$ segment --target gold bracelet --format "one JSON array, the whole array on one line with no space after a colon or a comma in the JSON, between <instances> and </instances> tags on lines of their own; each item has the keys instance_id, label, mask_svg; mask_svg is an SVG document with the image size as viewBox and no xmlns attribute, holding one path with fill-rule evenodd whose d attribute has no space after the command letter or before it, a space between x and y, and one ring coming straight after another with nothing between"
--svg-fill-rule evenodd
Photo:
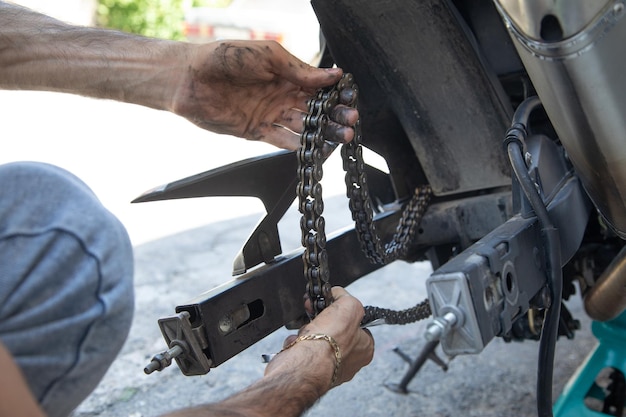
<instances>
[{"instance_id":1,"label":"gold bracelet","mask_svg":"<svg viewBox=\"0 0 626 417\"><path fill-rule=\"evenodd\" d=\"M340 368L342 358L340 350L338 345L334 338L328 335L324 334L309 334L299 336L293 341L288 345L281 350L281 352L290 348L300 341L311 340L324 340L329 343L329 344L334 351L335 361L335 366L332 377L330 386L332 388L337 380Z\"/></svg>"}]
</instances>

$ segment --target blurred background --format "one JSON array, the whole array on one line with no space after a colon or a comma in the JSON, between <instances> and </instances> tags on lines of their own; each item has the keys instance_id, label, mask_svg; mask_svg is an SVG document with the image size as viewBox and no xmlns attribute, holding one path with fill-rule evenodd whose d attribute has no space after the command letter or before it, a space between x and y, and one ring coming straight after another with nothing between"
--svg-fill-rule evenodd
<instances>
[{"instance_id":1,"label":"blurred background","mask_svg":"<svg viewBox=\"0 0 626 417\"><path fill-rule=\"evenodd\" d=\"M276 40L301 59L310 62L318 51L319 42L317 21L308 0L54 0L12 0L17 3L65 21L81 25L106 27L158 38L204 42L223 39Z\"/></svg>"},{"instance_id":2,"label":"blurred background","mask_svg":"<svg viewBox=\"0 0 626 417\"><path fill-rule=\"evenodd\" d=\"M0 136L3 140L3 150L0 154L0 163L21 160L33 160L51 163L67 169L81 178L95 191L107 208L119 217L126 226L135 245L217 221L263 211L261 202L252 198L212 198L129 204L133 199L148 189L246 158L277 151L273 146L207 132L174 115L134 105L56 93L0 90ZM313 62L319 48L319 28L309 0L20 0L17 3L74 24L115 28L148 36L195 42L207 42L219 39L272 39L280 42L295 55L307 62ZM341 161L327 163L325 197L342 192Z\"/></svg>"}]
</instances>

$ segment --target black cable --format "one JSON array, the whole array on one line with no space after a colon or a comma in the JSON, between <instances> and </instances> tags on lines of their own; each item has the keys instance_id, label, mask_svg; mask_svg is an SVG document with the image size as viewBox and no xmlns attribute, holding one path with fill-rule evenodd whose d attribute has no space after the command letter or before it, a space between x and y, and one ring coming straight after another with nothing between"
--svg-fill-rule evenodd
<instances>
[{"instance_id":1,"label":"black cable","mask_svg":"<svg viewBox=\"0 0 626 417\"><path fill-rule=\"evenodd\" d=\"M541 100L536 96L531 96L524 100L517 108L513 116L512 124L520 123L526 126L530 117L530 114L536 109L541 106Z\"/></svg>"},{"instance_id":2,"label":"black cable","mask_svg":"<svg viewBox=\"0 0 626 417\"><path fill-rule=\"evenodd\" d=\"M560 241L558 231L551 222L547 209L530 176L523 155L523 143L527 134L526 126L531 113L542 104L537 97L530 97L520 104L514 115L511 128L507 132L505 142L509 158L515 175L524 193L535 213L541 226L542 237L547 251L546 256L546 275L550 291L551 301L547 308L541 333L538 360L537 389L537 408L539 417L552 417L552 385L556 340L558 336L559 317L561 308L562 288L563 289L560 248Z\"/></svg>"}]
</instances>

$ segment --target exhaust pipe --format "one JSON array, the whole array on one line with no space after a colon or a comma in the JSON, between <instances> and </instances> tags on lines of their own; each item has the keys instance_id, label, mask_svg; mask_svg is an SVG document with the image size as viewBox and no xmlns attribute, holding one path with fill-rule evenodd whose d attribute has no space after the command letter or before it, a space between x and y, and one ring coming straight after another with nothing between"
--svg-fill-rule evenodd
<instances>
[{"instance_id":1,"label":"exhaust pipe","mask_svg":"<svg viewBox=\"0 0 626 417\"><path fill-rule=\"evenodd\" d=\"M521 2L517 0L495 0L498 9L503 18L520 56L546 111L588 194L606 221L622 239L626 239L626 118L623 113L626 108L626 55L622 52L626 41L626 0L538 0L531 2Z\"/></svg>"},{"instance_id":2,"label":"exhaust pipe","mask_svg":"<svg viewBox=\"0 0 626 417\"><path fill-rule=\"evenodd\" d=\"M584 301L584 306L587 313L593 320L602 321L602 322L614 319L626 309L626 245L607 268L592 288L586 293Z\"/></svg>"}]
</instances>

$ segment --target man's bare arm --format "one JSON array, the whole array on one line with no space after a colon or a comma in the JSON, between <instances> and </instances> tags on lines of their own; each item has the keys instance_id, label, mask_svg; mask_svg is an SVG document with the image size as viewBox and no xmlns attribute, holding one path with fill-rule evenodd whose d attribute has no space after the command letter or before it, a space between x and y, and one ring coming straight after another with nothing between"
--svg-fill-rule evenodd
<instances>
[{"instance_id":1,"label":"man's bare arm","mask_svg":"<svg viewBox=\"0 0 626 417\"><path fill-rule=\"evenodd\" d=\"M0 417L24 416L35 417L44 417L44 413L41 409L32 395L19 368L15 363L11 355L0 340Z\"/></svg>"},{"instance_id":2,"label":"man's bare arm","mask_svg":"<svg viewBox=\"0 0 626 417\"><path fill-rule=\"evenodd\" d=\"M334 365L331 352L327 344L322 341L308 341L308 343L299 342L292 348L276 356L290 357L284 359L286 365L279 370L269 372L261 379L245 390L219 403L208 404L194 408L181 410L168 414L162 417L215 417L219 416L264 417L294 417L300 415L309 408L329 389Z\"/></svg>"},{"instance_id":3,"label":"man's bare arm","mask_svg":"<svg viewBox=\"0 0 626 417\"><path fill-rule=\"evenodd\" d=\"M208 130L266 142L288 149L297 149L308 100L317 89L337 82L343 73L340 69L322 69L309 66L290 54L275 42L235 41L215 42L201 45L144 37L111 30L70 25L18 6L0 1L0 88L62 92L131 103L173 112ZM354 137L353 127L358 117L357 111L339 105L330 129L330 141L347 142Z\"/></svg>"},{"instance_id":4,"label":"man's bare arm","mask_svg":"<svg viewBox=\"0 0 626 417\"><path fill-rule=\"evenodd\" d=\"M180 71L189 48L185 44L162 40L144 38L116 31L70 25L19 6L0 2L0 87L6 89L34 90L64 92L99 98L119 100L165 110L170 106L171 80L176 79L175 72ZM154 88L160 85L166 88Z\"/></svg>"}]
</instances>

